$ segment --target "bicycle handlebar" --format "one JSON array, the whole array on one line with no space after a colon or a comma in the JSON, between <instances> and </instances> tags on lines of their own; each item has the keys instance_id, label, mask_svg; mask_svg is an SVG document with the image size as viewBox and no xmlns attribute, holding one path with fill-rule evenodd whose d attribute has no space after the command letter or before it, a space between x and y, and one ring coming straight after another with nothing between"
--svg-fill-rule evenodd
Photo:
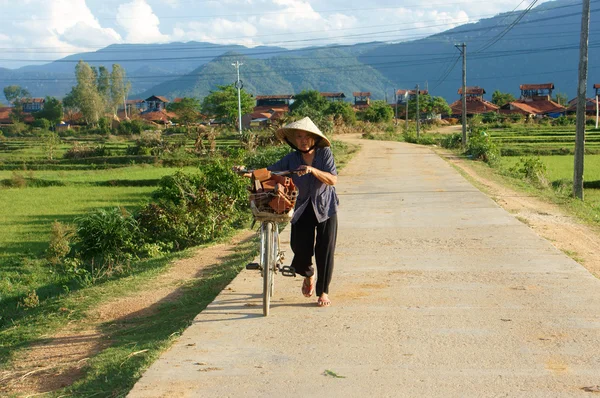
<instances>
[{"instance_id":1,"label":"bicycle handlebar","mask_svg":"<svg viewBox=\"0 0 600 398\"><path fill-rule=\"evenodd\" d=\"M271 174L276 175L283 176L291 174L299 174L297 173L301 170L287 170L283 171L271 171ZM254 170L250 169L241 168L239 169L234 168L233 171L240 175L250 175L252 174Z\"/></svg>"}]
</instances>

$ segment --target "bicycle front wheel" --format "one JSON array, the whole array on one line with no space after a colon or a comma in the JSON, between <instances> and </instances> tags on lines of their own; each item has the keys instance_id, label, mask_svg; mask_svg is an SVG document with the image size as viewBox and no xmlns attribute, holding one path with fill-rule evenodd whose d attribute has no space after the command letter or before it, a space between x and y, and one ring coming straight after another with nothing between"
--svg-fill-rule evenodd
<instances>
[{"instance_id":1,"label":"bicycle front wheel","mask_svg":"<svg viewBox=\"0 0 600 398\"><path fill-rule=\"evenodd\" d=\"M270 311L270 304L272 293L272 287L274 276L274 253L273 236L274 238L273 224L269 222L262 222L261 241L261 260L263 279L263 312L264 316L268 316Z\"/></svg>"}]
</instances>

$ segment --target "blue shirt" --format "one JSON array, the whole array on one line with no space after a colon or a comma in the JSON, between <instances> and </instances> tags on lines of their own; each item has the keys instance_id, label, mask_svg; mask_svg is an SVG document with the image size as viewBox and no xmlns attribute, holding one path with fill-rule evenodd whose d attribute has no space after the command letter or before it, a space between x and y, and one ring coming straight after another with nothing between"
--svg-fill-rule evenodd
<instances>
[{"instance_id":1,"label":"blue shirt","mask_svg":"<svg viewBox=\"0 0 600 398\"><path fill-rule=\"evenodd\" d=\"M321 223L328 219L337 212L339 201L334 187L324 183L319 180L312 174L307 174L300 176L294 174L291 178L299 191L294 213L291 223L295 223L300 217L308 205L311 204L318 222ZM337 176L337 172L332 152L329 147L315 149L316 152L312 163L310 166L333 175ZM306 165L300 151L295 151L288 154L280 160L266 169L272 171L277 171L296 170L302 165Z\"/></svg>"}]
</instances>

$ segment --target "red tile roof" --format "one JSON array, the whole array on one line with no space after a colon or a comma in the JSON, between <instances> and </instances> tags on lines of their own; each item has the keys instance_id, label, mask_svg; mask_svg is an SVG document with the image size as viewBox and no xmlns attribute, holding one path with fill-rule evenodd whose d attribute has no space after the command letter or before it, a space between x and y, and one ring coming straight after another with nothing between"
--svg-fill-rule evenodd
<instances>
[{"instance_id":1,"label":"red tile roof","mask_svg":"<svg viewBox=\"0 0 600 398\"><path fill-rule=\"evenodd\" d=\"M526 101L518 100L510 103L511 107L520 110L529 114L539 115L543 115L551 113L555 113L564 112L566 108L555 102L550 100L546 100Z\"/></svg>"},{"instance_id":2,"label":"red tile roof","mask_svg":"<svg viewBox=\"0 0 600 398\"><path fill-rule=\"evenodd\" d=\"M554 84L552 83L546 83L544 84L526 84L520 85L520 90L531 90L550 89L554 90Z\"/></svg>"},{"instance_id":3,"label":"red tile roof","mask_svg":"<svg viewBox=\"0 0 600 398\"><path fill-rule=\"evenodd\" d=\"M176 118L176 114L163 110L159 110L161 111L156 111L139 114L141 118L148 121L152 121L157 122L155 121L167 122L174 118Z\"/></svg>"},{"instance_id":4,"label":"red tile roof","mask_svg":"<svg viewBox=\"0 0 600 398\"><path fill-rule=\"evenodd\" d=\"M283 112L281 113L289 112L289 106L285 105L281 105L276 107L265 105L267 106L262 106L254 107L253 112L259 112L259 113L263 112L267 112L272 110L278 112Z\"/></svg>"},{"instance_id":5,"label":"red tile roof","mask_svg":"<svg viewBox=\"0 0 600 398\"><path fill-rule=\"evenodd\" d=\"M294 97L293 95L289 95L285 94L287 95L258 95L254 98L257 100L277 99L293 99Z\"/></svg>"},{"instance_id":6,"label":"red tile roof","mask_svg":"<svg viewBox=\"0 0 600 398\"><path fill-rule=\"evenodd\" d=\"M586 101L586 112L590 112L595 113L596 109L596 99L595 97L593 98L587 98ZM573 111L573 112L577 110L577 104L578 102L577 97L569 102L569 107L566 109L569 111Z\"/></svg>"},{"instance_id":7,"label":"red tile roof","mask_svg":"<svg viewBox=\"0 0 600 398\"><path fill-rule=\"evenodd\" d=\"M0 123L5 124L13 123L11 122L10 116L12 108L10 107L0 107Z\"/></svg>"},{"instance_id":8,"label":"red tile roof","mask_svg":"<svg viewBox=\"0 0 600 398\"><path fill-rule=\"evenodd\" d=\"M162 96L153 95L145 100L146 101L148 101L152 99L153 98L155 98L163 102L170 102L166 97Z\"/></svg>"},{"instance_id":9,"label":"red tile roof","mask_svg":"<svg viewBox=\"0 0 600 398\"><path fill-rule=\"evenodd\" d=\"M600 84L594 84L593 88L596 89L600 89Z\"/></svg>"},{"instance_id":10,"label":"red tile roof","mask_svg":"<svg viewBox=\"0 0 600 398\"><path fill-rule=\"evenodd\" d=\"M480 87L476 86L467 86L466 89L466 94L469 95L469 94L474 95L482 95L486 93L484 89ZM463 87L459 88L458 93L460 95L462 95L462 88Z\"/></svg>"},{"instance_id":11,"label":"red tile roof","mask_svg":"<svg viewBox=\"0 0 600 398\"><path fill-rule=\"evenodd\" d=\"M472 98L466 102L467 110L467 114L479 114L498 111L499 107L496 105L480 98ZM458 100L453 103L450 106L454 115L458 114L462 114L462 100Z\"/></svg>"},{"instance_id":12,"label":"red tile roof","mask_svg":"<svg viewBox=\"0 0 600 398\"><path fill-rule=\"evenodd\" d=\"M336 97L345 98L345 97L344 93L340 92L320 92L321 96L326 97Z\"/></svg>"},{"instance_id":13,"label":"red tile roof","mask_svg":"<svg viewBox=\"0 0 600 398\"><path fill-rule=\"evenodd\" d=\"M358 97L369 97L371 96L371 92L353 92L353 96Z\"/></svg>"}]
</instances>

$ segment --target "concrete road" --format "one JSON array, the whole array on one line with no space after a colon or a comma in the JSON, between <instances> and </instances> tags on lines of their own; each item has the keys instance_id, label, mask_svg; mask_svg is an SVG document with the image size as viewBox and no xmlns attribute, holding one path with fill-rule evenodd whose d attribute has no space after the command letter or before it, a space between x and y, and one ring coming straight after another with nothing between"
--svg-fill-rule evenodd
<instances>
[{"instance_id":1,"label":"concrete road","mask_svg":"<svg viewBox=\"0 0 600 398\"><path fill-rule=\"evenodd\" d=\"M141 377L129 397L563 397L595 395L582 389L600 384L600 281L500 207L427 148L400 143L362 141L363 150L342 173L337 187L341 203L336 267L330 294L334 306L317 309L314 298L307 299L300 295L301 279L277 277L274 303L269 318L261 316L261 279L257 272L244 271L215 300L173 346Z\"/></svg>"}]
</instances>

